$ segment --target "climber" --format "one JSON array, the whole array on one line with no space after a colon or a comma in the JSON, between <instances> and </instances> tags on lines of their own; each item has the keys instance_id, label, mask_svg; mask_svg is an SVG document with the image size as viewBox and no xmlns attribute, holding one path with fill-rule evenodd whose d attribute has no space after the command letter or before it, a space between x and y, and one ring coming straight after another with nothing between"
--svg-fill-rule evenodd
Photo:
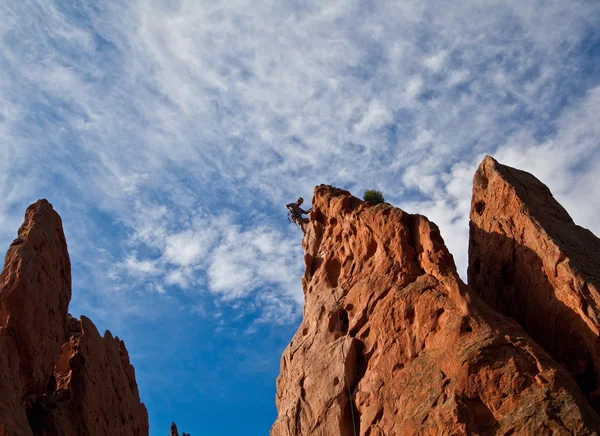
<instances>
[{"instance_id":1,"label":"climber","mask_svg":"<svg viewBox=\"0 0 600 436\"><path fill-rule=\"evenodd\" d=\"M312 209L312 208L307 211L303 210L300 206L301 206L303 202L303 198L299 197L295 203L290 203L286 205L287 210L288 208L290 221L295 224L301 228L304 234L306 234L306 231L303 225L308 223L310 219L302 217L303 214L308 214Z\"/></svg>"}]
</instances>

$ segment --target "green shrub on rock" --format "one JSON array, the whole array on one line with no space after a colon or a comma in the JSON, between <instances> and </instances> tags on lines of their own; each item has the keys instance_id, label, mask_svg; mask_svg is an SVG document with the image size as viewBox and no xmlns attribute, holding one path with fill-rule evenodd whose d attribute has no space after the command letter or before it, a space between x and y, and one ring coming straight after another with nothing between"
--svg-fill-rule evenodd
<instances>
[{"instance_id":1,"label":"green shrub on rock","mask_svg":"<svg viewBox=\"0 0 600 436\"><path fill-rule=\"evenodd\" d=\"M381 191L373 190L365 190L363 197L363 200L371 203L375 205L376 204L382 203L385 201L383 195Z\"/></svg>"}]
</instances>

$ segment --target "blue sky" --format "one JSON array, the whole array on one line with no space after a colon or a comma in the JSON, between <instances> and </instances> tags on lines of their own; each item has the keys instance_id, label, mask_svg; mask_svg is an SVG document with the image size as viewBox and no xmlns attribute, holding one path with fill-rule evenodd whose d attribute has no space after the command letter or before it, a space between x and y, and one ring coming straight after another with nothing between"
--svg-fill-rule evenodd
<instances>
[{"instance_id":1,"label":"blue sky","mask_svg":"<svg viewBox=\"0 0 600 436\"><path fill-rule=\"evenodd\" d=\"M387 200L409 212L425 214L439 225L464 277L466 266L471 179L477 165L485 153L539 176L579 223L600 234L600 13L598 1L462 1L451 6L445 1L185 1L169 0L47 1L7 0L0 4L0 244L5 248L14 237L28 203L47 197L63 217L73 265L74 289L70 312L89 316L99 326L126 340L143 399L149 410L152 436L167 434L171 420L191 435L266 435L275 417L275 384L281 352L293 335L302 314L300 232L287 223L284 205L300 195L309 200L315 184L330 183L358 194L369 188L382 190Z\"/></svg>"}]
</instances>

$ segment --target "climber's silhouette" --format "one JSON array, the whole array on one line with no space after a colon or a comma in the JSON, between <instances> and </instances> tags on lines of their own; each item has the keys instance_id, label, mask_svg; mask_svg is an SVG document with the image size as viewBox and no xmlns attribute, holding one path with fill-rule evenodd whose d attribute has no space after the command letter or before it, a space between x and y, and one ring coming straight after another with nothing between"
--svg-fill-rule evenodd
<instances>
[{"instance_id":1,"label":"climber's silhouette","mask_svg":"<svg viewBox=\"0 0 600 436\"><path fill-rule=\"evenodd\" d=\"M289 218L291 222L299 226L302 230L305 235L306 233L305 229L303 225L308 223L310 219L302 217L303 214L307 214L313 209L309 209L308 211L303 210L300 206L301 206L303 202L303 198L299 197L295 203L290 203L285 206L289 212Z\"/></svg>"}]
</instances>

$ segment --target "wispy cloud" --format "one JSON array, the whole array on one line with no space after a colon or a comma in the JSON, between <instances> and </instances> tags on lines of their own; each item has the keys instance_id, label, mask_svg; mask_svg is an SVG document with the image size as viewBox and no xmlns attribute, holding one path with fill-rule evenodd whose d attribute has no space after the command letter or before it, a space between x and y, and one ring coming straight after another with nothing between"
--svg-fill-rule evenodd
<instances>
[{"instance_id":1,"label":"wispy cloud","mask_svg":"<svg viewBox=\"0 0 600 436\"><path fill-rule=\"evenodd\" d=\"M547 183L577 222L600 234L596 211L600 208L600 135L596 118L600 110L600 7L596 0L498 1L404 1L262 1L120 0L110 1L0 1L0 244L6 247L15 234L27 204L46 196L63 216L74 269L73 312L89 314L100 328L108 327L126 339L155 428L167 428L182 398L195 402L187 432L224 433L223 422L242 423L231 434L249 433L247 420L202 420L203 429L193 429L199 403L189 389L211 394L204 411L234 410L237 406L220 402L228 391L271 412L276 362L302 312L300 231L286 224L284 204L301 195L308 200L315 184L332 183L360 195L364 189L381 189L387 200L410 212L424 213L439 225L463 275L466 269L468 222L472 174L485 153L533 173ZM256 388L240 389L231 374L255 372L269 372ZM252 423L263 426L255 434L266 434L273 417L252 412Z\"/></svg>"},{"instance_id":2,"label":"wispy cloud","mask_svg":"<svg viewBox=\"0 0 600 436\"><path fill-rule=\"evenodd\" d=\"M83 230L70 243L75 252L93 245L107 251L111 281L132 277L131 286L170 295L172 287L205 289L213 298L234 300L259 295L255 290L264 286L283 299L301 300L293 274L301 264L297 244L283 225L283 204L301 193L307 198L315 183L333 183L356 191L377 187L399 206L433 217L464 270L470 178L478 159L487 153L531 170L552 186L584 225L596 225L583 205L598 188L593 169L598 133L589 111L595 110L598 62L591 47L597 46L600 12L595 2L463 2L448 9L443 2L310 3L268 2L258 8L251 2L132 1L107 4L24 1L1 5L0 50L2 108L0 113L2 221L4 230L19 221L24 204L38 196L58 197L68 226L90 228L101 217L104 227L96 230L105 240L89 240Z\"/></svg>"}]
</instances>

